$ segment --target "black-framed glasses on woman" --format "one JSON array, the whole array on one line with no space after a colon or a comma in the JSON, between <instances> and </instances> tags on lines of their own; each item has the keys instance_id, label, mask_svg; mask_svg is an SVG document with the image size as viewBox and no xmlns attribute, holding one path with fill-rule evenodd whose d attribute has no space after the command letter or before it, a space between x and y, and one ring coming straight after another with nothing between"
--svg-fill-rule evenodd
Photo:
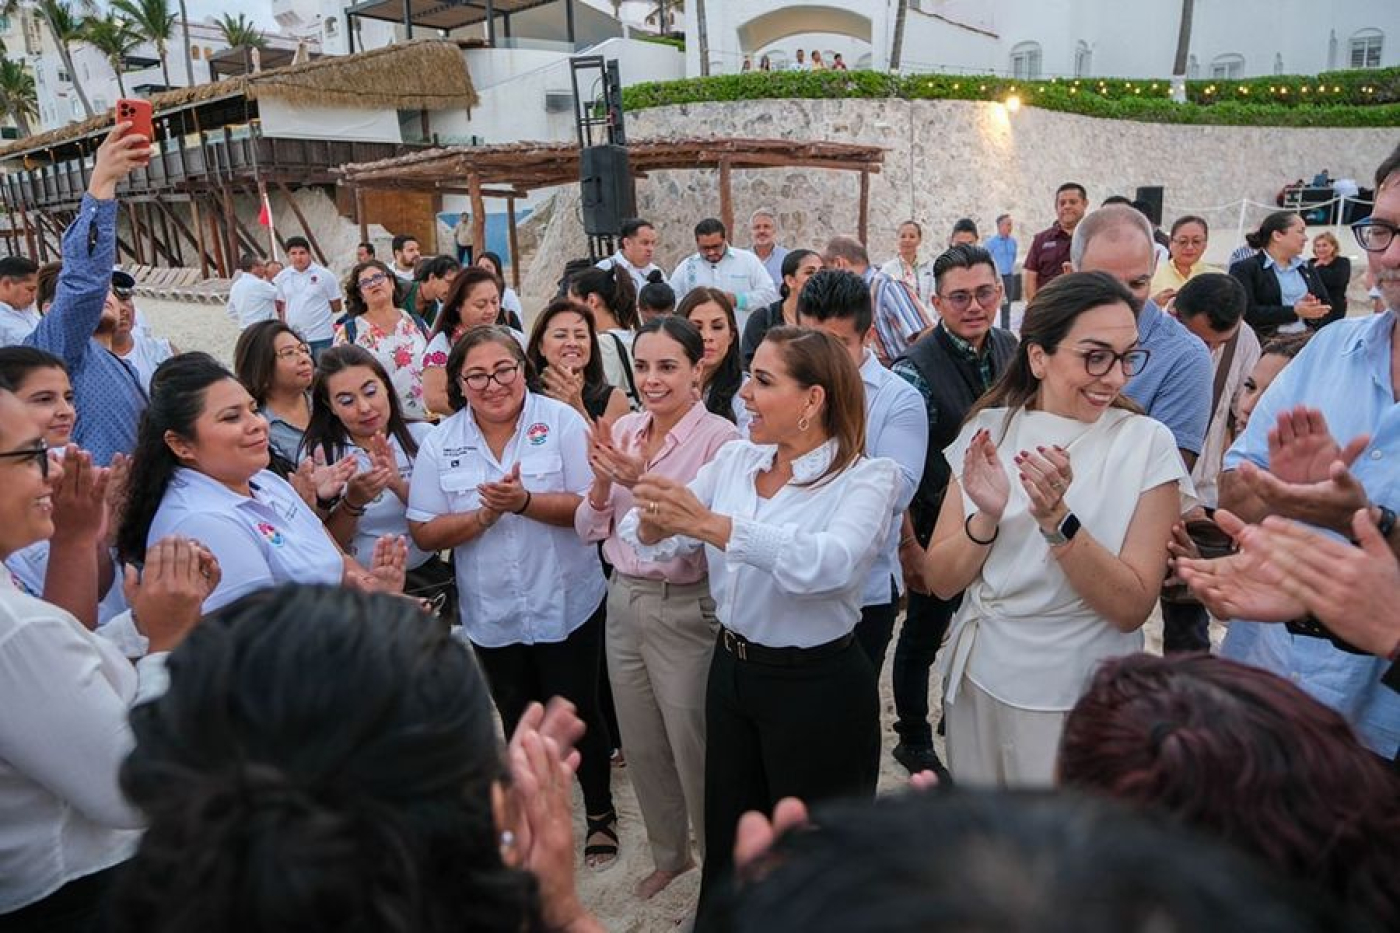
<instances>
[{"instance_id":1,"label":"black-framed glasses on woman","mask_svg":"<svg viewBox=\"0 0 1400 933\"><path fill-rule=\"evenodd\" d=\"M1361 248L1369 252L1382 252L1389 248L1400 227L1393 223L1372 217L1364 219L1352 225L1351 229L1358 244Z\"/></svg>"},{"instance_id":2,"label":"black-framed glasses on woman","mask_svg":"<svg viewBox=\"0 0 1400 933\"><path fill-rule=\"evenodd\" d=\"M477 372L459 376L459 382L466 387L475 391L484 391L492 380L501 386L507 387L514 383L518 377L521 368L518 363L500 366L488 373L484 372Z\"/></svg>"},{"instance_id":3,"label":"black-framed glasses on woman","mask_svg":"<svg viewBox=\"0 0 1400 933\"><path fill-rule=\"evenodd\" d=\"M359 280L357 284L360 290L374 287L387 281L388 276L381 272L379 272Z\"/></svg>"},{"instance_id":4,"label":"black-framed glasses on woman","mask_svg":"<svg viewBox=\"0 0 1400 933\"><path fill-rule=\"evenodd\" d=\"M42 478L48 480L50 464L48 448L42 441L38 441L34 444L8 451L0 451L0 458L7 459L13 459L21 462L30 461L38 465Z\"/></svg>"},{"instance_id":5,"label":"black-framed glasses on woman","mask_svg":"<svg viewBox=\"0 0 1400 933\"><path fill-rule=\"evenodd\" d=\"M294 346L286 347L275 352L275 357L279 359L290 359L297 356L312 357L311 347L303 342Z\"/></svg>"},{"instance_id":6,"label":"black-framed glasses on woman","mask_svg":"<svg viewBox=\"0 0 1400 933\"><path fill-rule=\"evenodd\" d=\"M955 311L960 312L966 309L974 299L982 308L995 307L999 302L999 288L994 285L984 285L973 291L958 290L939 296L943 302L948 304Z\"/></svg>"},{"instance_id":7,"label":"black-framed glasses on woman","mask_svg":"<svg viewBox=\"0 0 1400 933\"><path fill-rule=\"evenodd\" d=\"M1142 371L1151 355L1149 350L1142 348L1135 348L1120 354L1107 349L1079 350L1073 351L1083 359L1086 372L1091 376L1100 377L1107 375L1116 363L1120 364L1125 376L1131 377Z\"/></svg>"}]
</instances>

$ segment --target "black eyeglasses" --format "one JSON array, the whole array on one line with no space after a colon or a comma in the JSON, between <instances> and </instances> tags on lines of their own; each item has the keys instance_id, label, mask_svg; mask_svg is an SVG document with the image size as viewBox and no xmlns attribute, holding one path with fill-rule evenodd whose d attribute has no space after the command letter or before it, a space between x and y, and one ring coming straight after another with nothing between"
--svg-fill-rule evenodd
<instances>
[{"instance_id":1,"label":"black eyeglasses","mask_svg":"<svg viewBox=\"0 0 1400 933\"><path fill-rule=\"evenodd\" d=\"M498 367L490 373L478 372L458 377L460 383L475 391L484 391L492 380L501 386L506 387L515 382L519 374L521 368L519 364Z\"/></svg>"},{"instance_id":2,"label":"black eyeglasses","mask_svg":"<svg viewBox=\"0 0 1400 933\"><path fill-rule=\"evenodd\" d=\"M379 285L387 280L387 276L383 273L377 273L357 282L358 286L361 290Z\"/></svg>"},{"instance_id":3,"label":"black eyeglasses","mask_svg":"<svg viewBox=\"0 0 1400 933\"><path fill-rule=\"evenodd\" d=\"M15 459L21 462L31 461L37 464L42 478L48 480L50 465L47 446L40 440L33 445L14 450L0 452L0 458L9 459Z\"/></svg>"},{"instance_id":4,"label":"black eyeglasses","mask_svg":"<svg viewBox=\"0 0 1400 933\"><path fill-rule=\"evenodd\" d=\"M999 291L996 285L985 285L973 291L955 291L939 297L955 311L960 312L966 309L974 299L983 308L994 306L997 302Z\"/></svg>"},{"instance_id":5,"label":"black eyeglasses","mask_svg":"<svg viewBox=\"0 0 1400 933\"><path fill-rule=\"evenodd\" d=\"M1151 355L1148 349L1136 348L1119 355L1108 349L1084 350L1073 351L1083 359L1086 372L1091 376L1102 377L1110 372L1115 363L1119 363L1125 376L1131 377L1142 371Z\"/></svg>"},{"instance_id":6,"label":"black eyeglasses","mask_svg":"<svg viewBox=\"0 0 1400 933\"><path fill-rule=\"evenodd\" d=\"M1374 218L1367 218L1352 225L1351 229L1358 244L1361 248L1369 252L1382 252L1389 248L1400 227L1391 222Z\"/></svg>"}]
</instances>

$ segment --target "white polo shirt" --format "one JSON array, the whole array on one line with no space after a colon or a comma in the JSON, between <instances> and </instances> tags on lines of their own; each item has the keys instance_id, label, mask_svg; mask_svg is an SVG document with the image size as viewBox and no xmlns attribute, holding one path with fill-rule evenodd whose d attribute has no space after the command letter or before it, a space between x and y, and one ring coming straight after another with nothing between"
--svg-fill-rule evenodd
<instances>
[{"instance_id":1,"label":"white polo shirt","mask_svg":"<svg viewBox=\"0 0 1400 933\"><path fill-rule=\"evenodd\" d=\"M154 517L147 538L148 547L163 537L176 534L194 539L213 552L221 568L220 584L202 605L206 613L226 605L253 591L288 583L340 585L345 561L318 517L287 482L266 469L251 478L252 497L242 496L199 471L178 467Z\"/></svg>"},{"instance_id":2,"label":"white polo shirt","mask_svg":"<svg viewBox=\"0 0 1400 933\"><path fill-rule=\"evenodd\" d=\"M472 643L489 649L511 645L562 642L596 610L604 597L605 583L596 546L581 542L571 526L552 526L521 516L506 513L485 533L454 550L463 631ZM586 495L594 477L587 460L587 426L571 406L528 391L515 434L497 461L467 407L445 420L424 440L414 467L407 519L425 523L441 515L466 513L480 507L478 484L502 480L519 461L524 488L534 493L563 492Z\"/></svg>"},{"instance_id":3,"label":"white polo shirt","mask_svg":"<svg viewBox=\"0 0 1400 933\"><path fill-rule=\"evenodd\" d=\"M616 267L623 269L629 274L633 281L636 291L640 292L641 288L647 284L648 277L652 271L663 271L654 263L650 263L644 267L637 267L630 263L619 249L611 256L605 258L596 263L596 268L607 270Z\"/></svg>"},{"instance_id":4,"label":"white polo shirt","mask_svg":"<svg viewBox=\"0 0 1400 933\"><path fill-rule=\"evenodd\" d=\"M285 321L307 342L330 341L333 337L333 310L329 302L341 300L342 296L339 285L330 271L313 262L302 272L289 265L278 274L273 282L277 289L277 299L285 303Z\"/></svg>"},{"instance_id":5,"label":"white polo shirt","mask_svg":"<svg viewBox=\"0 0 1400 933\"><path fill-rule=\"evenodd\" d=\"M348 550L351 556L367 569L371 566L375 544L382 535L406 535L408 547L407 569L417 568L430 558L431 554L418 548L409 535L406 517L407 504L399 499L393 491L386 489L367 505L365 514L358 519L355 535ZM414 464L395 437L390 433L388 442L395 456L400 477L411 481ZM337 452L336 460L348 453L356 457L359 471L368 471L372 466L369 454L358 446L352 445ZM435 426L424 422L407 422L407 429L419 446L435 430Z\"/></svg>"}]
</instances>

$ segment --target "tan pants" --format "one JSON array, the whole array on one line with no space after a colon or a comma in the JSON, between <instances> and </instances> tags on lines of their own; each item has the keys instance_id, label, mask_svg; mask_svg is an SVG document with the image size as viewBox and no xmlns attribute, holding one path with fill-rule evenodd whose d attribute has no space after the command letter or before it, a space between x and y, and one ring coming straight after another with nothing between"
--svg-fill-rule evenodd
<instances>
[{"instance_id":1,"label":"tan pants","mask_svg":"<svg viewBox=\"0 0 1400 933\"><path fill-rule=\"evenodd\" d=\"M606 652L608 667L627 766L646 825L656 869L676 872L691 864L691 825L703 853L706 684L718 627L707 583L679 585L631 577L615 572L608 588Z\"/></svg>"},{"instance_id":2,"label":"tan pants","mask_svg":"<svg viewBox=\"0 0 1400 933\"><path fill-rule=\"evenodd\" d=\"M964 676L955 702L945 705L948 763L955 781L960 784L1001 787L1048 787L1053 785L1058 745L1068 713L1031 711L1001 703Z\"/></svg>"}]
</instances>

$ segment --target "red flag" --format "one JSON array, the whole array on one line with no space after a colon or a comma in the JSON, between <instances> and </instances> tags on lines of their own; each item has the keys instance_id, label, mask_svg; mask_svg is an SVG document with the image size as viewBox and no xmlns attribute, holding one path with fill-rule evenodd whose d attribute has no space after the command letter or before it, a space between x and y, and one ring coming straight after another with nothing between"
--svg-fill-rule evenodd
<instances>
[{"instance_id":1,"label":"red flag","mask_svg":"<svg viewBox=\"0 0 1400 933\"><path fill-rule=\"evenodd\" d=\"M270 210L270 206L266 197L264 195L261 205L258 220L258 224L263 227L272 227L272 220Z\"/></svg>"}]
</instances>

